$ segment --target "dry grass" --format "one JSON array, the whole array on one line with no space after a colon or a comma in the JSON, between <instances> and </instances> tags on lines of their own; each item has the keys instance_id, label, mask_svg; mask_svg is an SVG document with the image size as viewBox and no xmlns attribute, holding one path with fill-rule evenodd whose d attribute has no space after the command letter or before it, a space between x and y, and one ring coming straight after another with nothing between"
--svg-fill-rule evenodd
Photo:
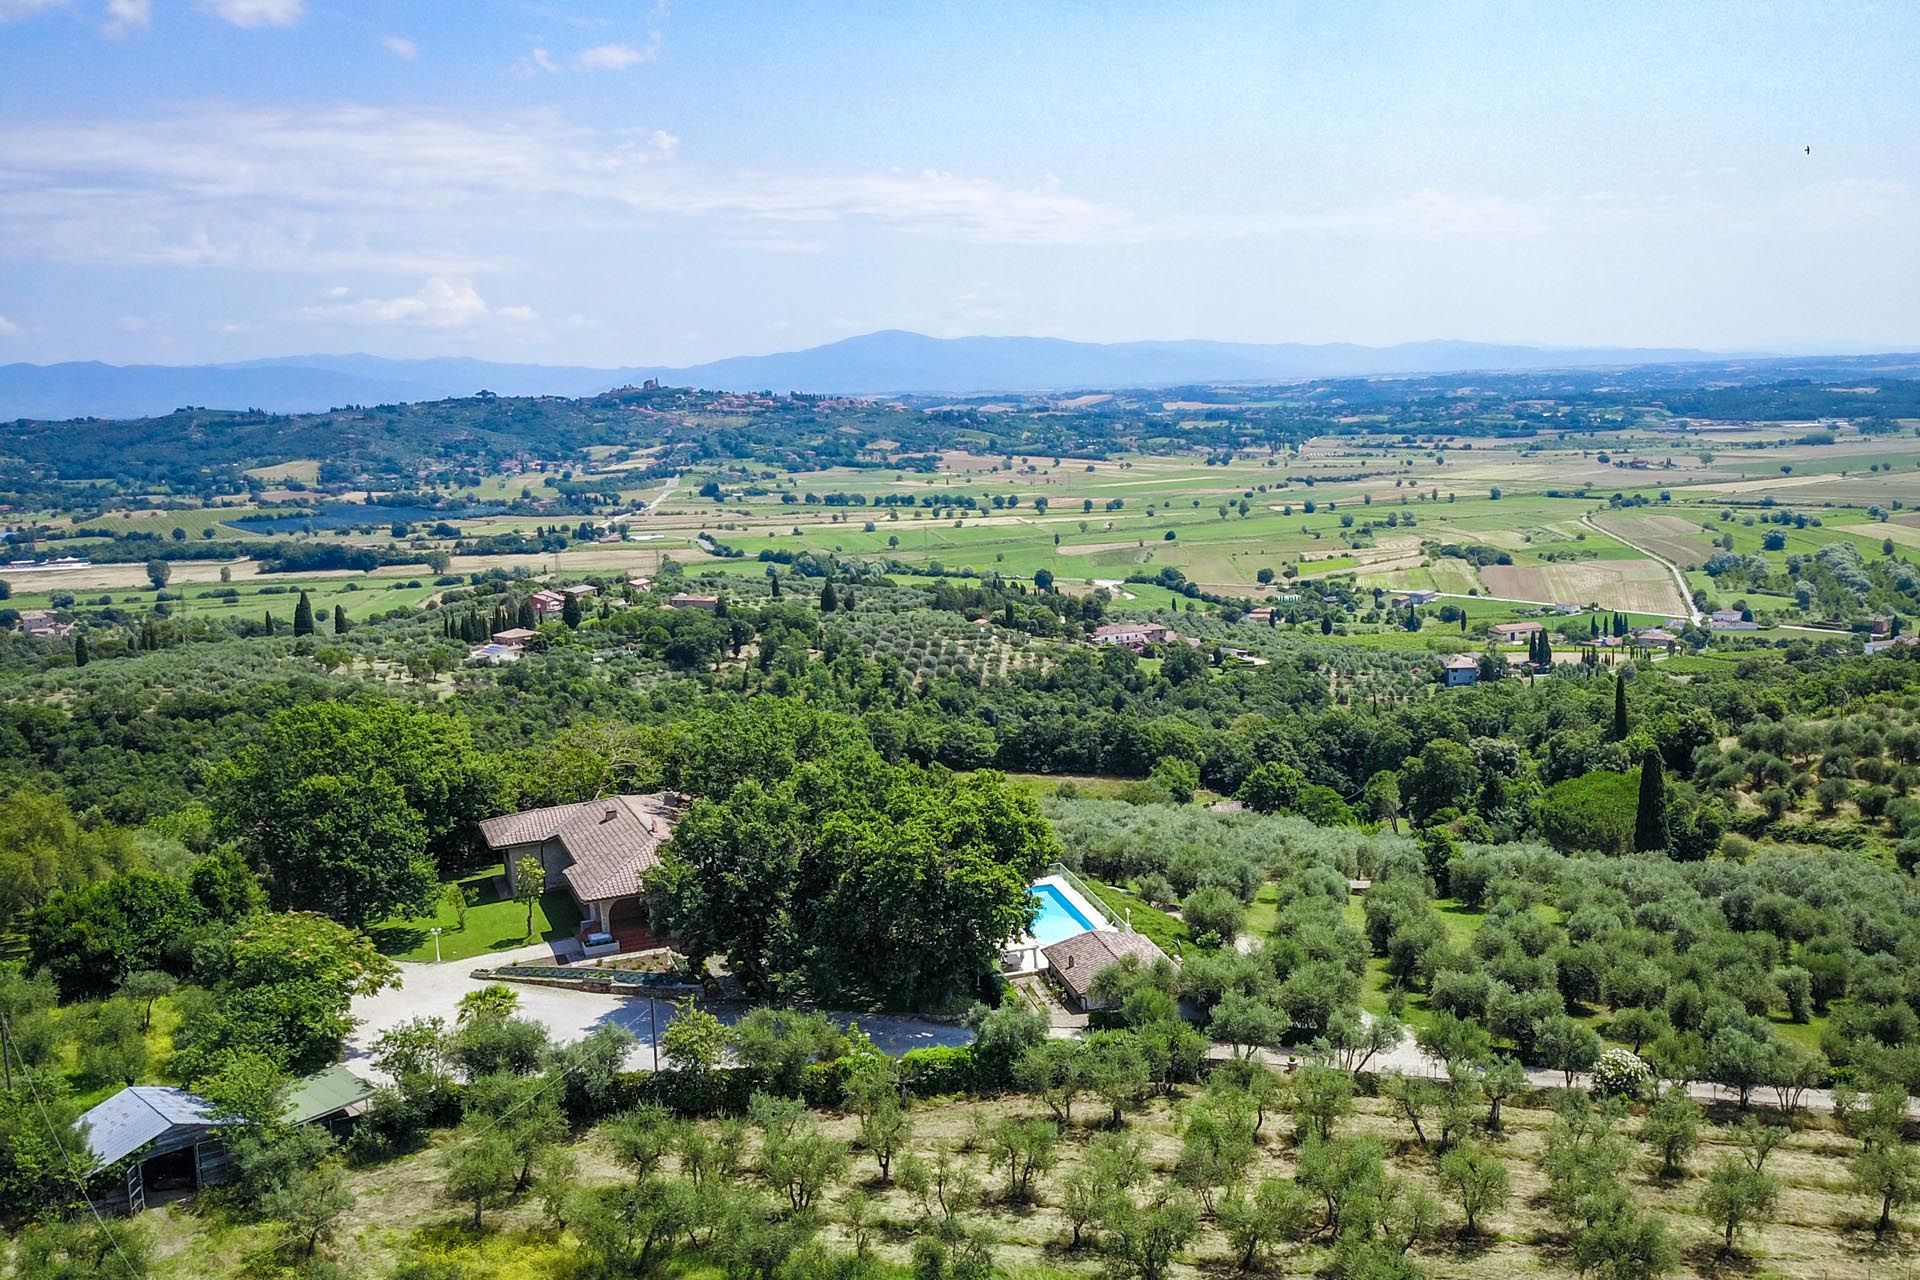
<instances>
[{"instance_id":1,"label":"dry grass","mask_svg":"<svg viewBox=\"0 0 1920 1280\"><path fill-rule=\"evenodd\" d=\"M1679 1276L1899 1277L1920 1258L1907 1235L1878 1245L1871 1234L1871 1205L1848 1185L1847 1166L1854 1144L1822 1122L1808 1125L1772 1154L1766 1169L1784 1182L1777 1218L1745 1236L1739 1256L1721 1259L1717 1232L1696 1210L1704 1169L1733 1148L1730 1129L1711 1126L1684 1179L1660 1179L1649 1156L1629 1176L1641 1200L1666 1218L1683 1255ZM447 1141L444 1134L428 1151L352 1175L358 1203L330 1254L349 1276L385 1276L401 1258L430 1252L458 1259L476 1276L550 1275L563 1272L571 1241L551 1228L537 1193L490 1217L487 1230L476 1238L464 1228L464 1210L446 1202L440 1191ZM1016 1205L1000 1201L1001 1183L975 1142L978 1126L1006 1114L1042 1115L1039 1103L1018 1099L925 1105L914 1112L916 1150L948 1142L980 1177L987 1197L972 1218L997 1236L1000 1264L1010 1274L1046 1269L1098 1275L1100 1260L1094 1250L1067 1251L1068 1224L1048 1199L1064 1174L1083 1158L1103 1108L1084 1101L1062 1143L1062 1164L1040 1180L1038 1204ZM1494 1147L1506 1158L1514 1184L1511 1203L1485 1223L1480 1240L1460 1239L1457 1210L1450 1202L1440 1235L1419 1251L1419 1265L1436 1280L1496 1280L1505 1276L1574 1274L1561 1229L1544 1206L1545 1180L1538 1167L1552 1115L1543 1105L1505 1108L1506 1134ZM273 1245L270 1227L225 1225L216 1212L177 1205L147 1215L157 1234L160 1277L247 1275ZM883 1226L877 1247L884 1256L903 1261L921 1225L917 1205L897 1187L877 1186L872 1158L856 1150L850 1180L830 1195L825 1217L836 1222L844 1196L857 1185L875 1199ZM1436 1158L1416 1143L1411 1128L1380 1100L1362 1098L1341 1132L1374 1134L1386 1142L1394 1171L1440 1196L1434 1177ZM1180 1151L1177 1111L1158 1099L1129 1120L1158 1172L1170 1173ZM1225 1276L1233 1271L1226 1244L1210 1222L1175 1270L1180 1277ZM1292 1176L1293 1148L1285 1119L1268 1121L1253 1176ZM591 1135L573 1148L583 1185L604 1185L624 1176L602 1143ZM1280 1274L1320 1270L1328 1260L1322 1244L1293 1245L1280 1261ZM824 1115L824 1131L852 1142L856 1123L845 1116Z\"/></svg>"},{"instance_id":2,"label":"dry grass","mask_svg":"<svg viewBox=\"0 0 1920 1280\"><path fill-rule=\"evenodd\" d=\"M1600 560L1532 565L1487 565L1479 573L1490 592L1497 596L1553 602L1601 602L1608 608L1651 614L1670 614L1685 611L1676 583L1665 567L1651 560Z\"/></svg>"}]
</instances>

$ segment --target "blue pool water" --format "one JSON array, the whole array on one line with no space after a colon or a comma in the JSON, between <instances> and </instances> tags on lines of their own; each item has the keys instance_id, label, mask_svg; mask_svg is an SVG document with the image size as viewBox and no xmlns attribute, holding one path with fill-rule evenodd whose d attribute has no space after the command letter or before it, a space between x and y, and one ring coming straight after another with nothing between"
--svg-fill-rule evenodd
<instances>
[{"instance_id":1,"label":"blue pool water","mask_svg":"<svg viewBox=\"0 0 1920 1280\"><path fill-rule=\"evenodd\" d=\"M1032 936L1042 945L1050 945L1081 933L1093 930L1095 926L1055 885L1042 884L1033 887L1033 894L1039 905L1039 911L1031 930Z\"/></svg>"}]
</instances>

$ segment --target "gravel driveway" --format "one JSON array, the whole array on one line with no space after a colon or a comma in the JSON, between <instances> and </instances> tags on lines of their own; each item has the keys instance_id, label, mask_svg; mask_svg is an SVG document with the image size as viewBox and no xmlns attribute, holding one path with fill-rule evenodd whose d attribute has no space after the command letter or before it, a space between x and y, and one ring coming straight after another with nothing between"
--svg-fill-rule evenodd
<instances>
[{"instance_id":1,"label":"gravel driveway","mask_svg":"<svg viewBox=\"0 0 1920 1280\"><path fill-rule=\"evenodd\" d=\"M379 1033L415 1018L437 1016L452 1024L460 997L487 984L469 976L477 966L495 967L551 958L551 948L543 943L490 955L483 959L432 964L401 962L402 986L353 1001L352 1013L359 1023L347 1042L346 1064L369 1078L385 1079L372 1068L368 1055ZM674 1007L668 1002L515 983L507 983L519 998L519 1014L545 1026L557 1044L573 1043L603 1024L618 1024L633 1033L639 1045L627 1064L634 1069L651 1068L654 1032L670 1023ZM844 1026L854 1022L885 1051L897 1055L918 1047L963 1045L973 1038L965 1027L908 1016L836 1013L831 1016ZM709 1010L729 1025L747 1010L747 1006L713 1005Z\"/></svg>"}]
</instances>

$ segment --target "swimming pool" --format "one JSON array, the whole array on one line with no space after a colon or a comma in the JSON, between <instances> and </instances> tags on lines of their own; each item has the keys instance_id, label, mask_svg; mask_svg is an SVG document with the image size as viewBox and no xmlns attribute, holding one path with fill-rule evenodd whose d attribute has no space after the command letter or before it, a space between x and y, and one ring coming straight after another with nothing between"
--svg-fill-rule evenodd
<instances>
[{"instance_id":1,"label":"swimming pool","mask_svg":"<svg viewBox=\"0 0 1920 1280\"><path fill-rule=\"evenodd\" d=\"M1040 945L1045 946L1096 928L1095 924L1054 884L1042 882L1031 889L1039 905L1039 911L1029 933Z\"/></svg>"}]
</instances>

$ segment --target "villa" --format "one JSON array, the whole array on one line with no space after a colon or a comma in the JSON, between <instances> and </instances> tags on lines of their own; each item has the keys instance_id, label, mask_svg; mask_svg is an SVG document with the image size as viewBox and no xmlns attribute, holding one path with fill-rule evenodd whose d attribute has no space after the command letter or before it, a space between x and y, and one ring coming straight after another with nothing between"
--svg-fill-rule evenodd
<instances>
[{"instance_id":1,"label":"villa","mask_svg":"<svg viewBox=\"0 0 1920 1280\"><path fill-rule=\"evenodd\" d=\"M1479 662L1474 656L1462 654L1451 654L1442 658L1440 662L1446 686L1453 687L1477 683L1479 675Z\"/></svg>"},{"instance_id":2,"label":"villa","mask_svg":"<svg viewBox=\"0 0 1920 1280\"><path fill-rule=\"evenodd\" d=\"M1518 641L1543 632L1545 628L1539 621L1521 621L1509 623L1493 624L1488 630L1494 639L1511 642Z\"/></svg>"},{"instance_id":3,"label":"villa","mask_svg":"<svg viewBox=\"0 0 1920 1280\"><path fill-rule=\"evenodd\" d=\"M482 822L479 829L489 848L504 860L508 892L516 892L517 862L529 855L542 863L545 889L566 888L582 915L576 938L589 947L606 946L607 942L588 942L602 934L623 952L658 945L649 929L640 897L645 878L657 864L685 802L676 792L618 796L503 815Z\"/></svg>"},{"instance_id":4,"label":"villa","mask_svg":"<svg viewBox=\"0 0 1920 1280\"><path fill-rule=\"evenodd\" d=\"M1090 637L1091 642L1097 645L1123 646L1131 649L1137 653L1151 645L1163 643L1178 638L1178 633L1163 624L1143 622L1139 623L1118 623L1102 625L1093 631Z\"/></svg>"}]
</instances>

